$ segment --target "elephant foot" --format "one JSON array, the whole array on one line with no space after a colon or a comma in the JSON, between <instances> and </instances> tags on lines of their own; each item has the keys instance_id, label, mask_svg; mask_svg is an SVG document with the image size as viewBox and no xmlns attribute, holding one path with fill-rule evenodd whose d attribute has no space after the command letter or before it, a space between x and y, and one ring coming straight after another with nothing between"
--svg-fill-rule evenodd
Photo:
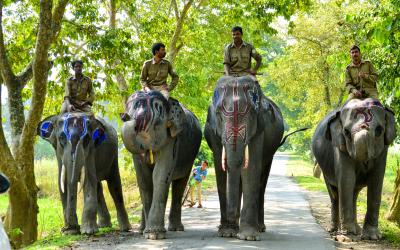
<instances>
[{"instance_id":1,"label":"elephant foot","mask_svg":"<svg viewBox=\"0 0 400 250\"><path fill-rule=\"evenodd\" d=\"M357 235L357 228L356 223L351 223L347 224L343 224L342 227L340 234L347 235Z\"/></svg>"},{"instance_id":2,"label":"elephant foot","mask_svg":"<svg viewBox=\"0 0 400 250\"><path fill-rule=\"evenodd\" d=\"M84 222L81 227L81 233L84 234L91 235L98 232L99 231L98 228L97 224L94 222Z\"/></svg>"},{"instance_id":3,"label":"elephant foot","mask_svg":"<svg viewBox=\"0 0 400 250\"><path fill-rule=\"evenodd\" d=\"M337 224L331 224L330 228L328 228L328 232L332 235L336 235L337 231L338 233L338 228Z\"/></svg>"},{"instance_id":4,"label":"elephant foot","mask_svg":"<svg viewBox=\"0 0 400 250\"><path fill-rule=\"evenodd\" d=\"M161 239L165 239L166 237L166 231L164 227L152 227L150 228L146 228L143 233L145 239L156 240Z\"/></svg>"},{"instance_id":5,"label":"elephant foot","mask_svg":"<svg viewBox=\"0 0 400 250\"><path fill-rule=\"evenodd\" d=\"M182 223L181 222L179 223L172 223L170 222L168 227L168 231L184 231L184 227Z\"/></svg>"},{"instance_id":6,"label":"elephant foot","mask_svg":"<svg viewBox=\"0 0 400 250\"><path fill-rule=\"evenodd\" d=\"M356 229L356 234L359 235L362 233L362 229L358 223L355 223Z\"/></svg>"},{"instance_id":7,"label":"elephant foot","mask_svg":"<svg viewBox=\"0 0 400 250\"><path fill-rule=\"evenodd\" d=\"M79 225L75 225L77 226L68 226L64 227L61 229L61 233L64 235L75 235L80 234L80 229Z\"/></svg>"},{"instance_id":8,"label":"elephant foot","mask_svg":"<svg viewBox=\"0 0 400 250\"><path fill-rule=\"evenodd\" d=\"M258 229L259 232L265 232L266 230L266 226L263 222L262 224L259 224Z\"/></svg>"},{"instance_id":9,"label":"elephant foot","mask_svg":"<svg viewBox=\"0 0 400 250\"><path fill-rule=\"evenodd\" d=\"M220 225L218 231L218 236L221 237L236 237L237 235L238 229L238 225L234 224L227 224L223 225Z\"/></svg>"},{"instance_id":10,"label":"elephant foot","mask_svg":"<svg viewBox=\"0 0 400 250\"><path fill-rule=\"evenodd\" d=\"M237 235L237 238L241 240L255 241L259 241L260 239L259 232L258 228L249 226L241 226Z\"/></svg>"},{"instance_id":11,"label":"elephant foot","mask_svg":"<svg viewBox=\"0 0 400 250\"><path fill-rule=\"evenodd\" d=\"M120 227L120 231L122 232L126 232L130 230L131 228L132 230L132 228L129 222L123 222L125 223L121 223L119 227Z\"/></svg>"},{"instance_id":12,"label":"elephant foot","mask_svg":"<svg viewBox=\"0 0 400 250\"><path fill-rule=\"evenodd\" d=\"M103 228L112 227L112 225L111 221L107 220L99 220L98 223L97 222L99 228Z\"/></svg>"},{"instance_id":13,"label":"elephant foot","mask_svg":"<svg viewBox=\"0 0 400 250\"><path fill-rule=\"evenodd\" d=\"M366 240L378 240L382 238L382 233L381 235L380 231L377 226L373 226L367 225L365 224L363 229L362 232L361 239Z\"/></svg>"},{"instance_id":14,"label":"elephant foot","mask_svg":"<svg viewBox=\"0 0 400 250\"><path fill-rule=\"evenodd\" d=\"M334 237L335 241L342 242L355 242L359 240L359 239L360 238L355 235L347 235L339 234Z\"/></svg>"},{"instance_id":15,"label":"elephant foot","mask_svg":"<svg viewBox=\"0 0 400 250\"><path fill-rule=\"evenodd\" d=\"M145 224L143 220L142 220L140 225L138 229L139 234L143 234L143 233L145 229Z\"/></svg>"}]
</instances>

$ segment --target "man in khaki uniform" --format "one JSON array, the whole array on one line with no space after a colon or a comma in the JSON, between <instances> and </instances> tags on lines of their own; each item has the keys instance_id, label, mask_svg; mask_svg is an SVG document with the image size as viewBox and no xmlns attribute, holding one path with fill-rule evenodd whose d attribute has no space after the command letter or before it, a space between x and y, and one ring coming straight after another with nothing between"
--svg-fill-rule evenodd
<instances>
[{"instance_id":1,"label":"man in khaki uniform","mask_svg":"<svg viewBox=\"0 0 400 250\"><path fill-rule=\"evenodd\" d=\"M350 48L350 53L352 61L346 68L345 77L345 82L346 88L349 93L348 100L356 98L366 98L370 97L373 98L378 99L378 94L376 85L378 77L377 73L371 62L366 60L362 60L361 57L360 48L355 45Z\"/></svg>"},{"instance_id":2,"label":"man in khaki uniform","mask_svg":"<svg viewBox=\"0 0 400 250\"><path fill-rule=\"evenodd\" d=\"M169 92L173 90L176 86L179 80L179 78L177 74L174 70L171 63L163 58L164 58L166 54L165 45L161 43L155 43L152 47L153 58L144 62L143 67L141 73L141 84L144 91L156 90L160 92L168 99L169 97ZM172 77L170 85L167 85L167 80L168 74Z\"/></svg>"},{"instance_id":3,"label":"man in khaki uniform","mask_svg":"<svg viewBox=\"0 0 400 250\"><path fill-rule=\"evenodd\" d=\"M240 76L249 75L256 81L255 75L256 75L258 69L261 65L262 57L258 54L253 45L243 41L242 38L243 32L241 27L235 25L232 30L233 43L229 44L225 47L224 56L224 70L226 75ZM256 61L256 65L252 70L251 65L251 58L254 58Z\"/></svg>"},{"instance_id":4,"label":"man in khaki uniform","mask_svg":"<svg viewBox=\"0 0 400 250\"><path fill-rule=\"evenodd\" d=\"M82 74L83 61L77 60L72 62L72 67L75 71L75 75L70 77L67 81L65 87L64 101L62 105L61 112L62 113L77 111L86 112L91 113L91 107L93 104L95 97L94 90L90 78Z\"/></svg>"}]
</instances>

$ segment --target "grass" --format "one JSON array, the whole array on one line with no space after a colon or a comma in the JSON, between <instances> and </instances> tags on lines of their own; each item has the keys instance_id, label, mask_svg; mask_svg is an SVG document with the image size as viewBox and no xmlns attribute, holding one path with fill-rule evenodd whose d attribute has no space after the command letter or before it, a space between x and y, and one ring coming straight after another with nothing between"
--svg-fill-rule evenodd
<instances>
[{"instance_id":1,"label":"grass","mask_svg":"<svg viewBox=\"0 0 400 250\"><path fill-rule=\"evenodd\" d=\"M393 184L395 180L398 166L399 168L397 160L400 156L395 154L389 154L387 164L384 181L382 195L382 199L379 220L379 227L385 239L392 243L398 248L400 245L400 227L394 223L386 220L385 216L386 216L390 207L393 194L394 186ZM294 154L290 154L290 159L287 165L287 174L293 177L299 185L308 190L313 191L318 191L327 193L326 187L322 178L320 179L313 177L313 164L305 161L298 155ZM362 222L367 209L367 190L365 187L360 193L357 203L358 222Z\"/></svg>"},{"instance_id":2,"label":"grass","mask_svg":"<svg viewBox=\"0 0 400 250\"><path fill-rule=\"evenodd\" d=\"M37 185L39 187L38 198L39 213L38 216L38 241L25 249L57 249L61 247L70 245L75 241L82 239L88 236L81 235L67 236L61 235L60 230L64 225L62 207L58 189L57 170L57 164L55 160L43 160L35 162L35 173ZM141 208L139 192L136 182L136 177L134 173L131 169L120 168L121 179L123 187L123 193L125 205L127 209L129 220L131 224L138 223L140 219L138 210ZM115 230L118 226L115 207L107 187L106 183L103 183L104 196L111 216L113 229L100 229L99 235L103 234L111 230ZM8 206L8 196L3 194L0 198L0 216L4 216ZM83 203L82 191L78 197L77 212L79 221L82 215Z\"/></svg>"}]
</instances>

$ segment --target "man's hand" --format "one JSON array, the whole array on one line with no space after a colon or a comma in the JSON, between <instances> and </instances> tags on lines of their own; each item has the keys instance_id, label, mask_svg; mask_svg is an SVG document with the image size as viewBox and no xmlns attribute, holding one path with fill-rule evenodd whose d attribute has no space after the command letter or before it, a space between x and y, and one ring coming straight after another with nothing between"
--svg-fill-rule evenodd
<instances>
[{"instance_id":1,"label":"man's hand","mask_svg":"<svg viewBox=\"0 0 400 250\"><path fill-rule=\"evenodd\" d=\"M361 78L365 78L368 77L369 74L364 72L359 72L358 76Z\"/></svg>"},{"instance_id":2,"label":"man's hand","mask_svg":"<svg viewBox=\"0 0 400 250\"><path fill-rule=\"evenodd\" d=\"M149 92L152 90L148 87L147 86L143 87L144 92Z\"/></svg>"},{"instance_id":3,"label":"man's hand","mask_svg":"<svg viewBox=\"0 0 400 250\"><path fill-rule=\"evenodd\" d=\"M361 91L357 90L358 89L353 89L352 93L353 93L356 98L361 98L362 96L362 95Z\"/></svg>"},{"instance_id":4,"label":"man's hand","mask_svg":"<svg viewBox=\"0 0 400 250\"><path fill-rule=\"evenodd\" d=\"M71 112L76 110L74 106L70 104L68 107L68 112Z\"/></svg>"},{"instance_id":5,"label":"man's hand","mask_svg":"<svg viewBox=\"0 0 400 250\"><path fill-rule=\"evenodd\" d=\"M170 90L170 89L169 85L166 84L162 86L163 89L169 92Z\"/></svg>"},{"instance_id":6,"label":"man's hand","mask_svg":"<svg viewBox=\"0 0 400 250\"><path fill-rule=\"evenodd\" d=\"M249 69L248 72L253 75L256 75L257 73L257 71L253 69Z\"/></svg>"}]
</instances>

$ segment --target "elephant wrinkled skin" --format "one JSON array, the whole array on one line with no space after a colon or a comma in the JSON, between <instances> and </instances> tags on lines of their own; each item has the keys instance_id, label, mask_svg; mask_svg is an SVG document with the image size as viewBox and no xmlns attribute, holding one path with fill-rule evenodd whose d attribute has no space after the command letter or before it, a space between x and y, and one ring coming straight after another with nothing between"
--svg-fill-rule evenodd
<instances>
[{"instance_id":1,"label":"elephant wrinkled skin","mask_svg":"<svg viewBox=\"0 0 400 250\"><path fill-rule=\"evenodd\" d=\"M367 211L362 231L362 239L380 240L381 236L378 227L379 207L380 207L382 187L387 158L388 145L392 143L396 136L394 114L383 106L378 100L368 98L363 100L355 99L349 101L339 110L330 113L319 123L312 140L312 149L318 163L322 170L331 201L331 232L337 232L345 237L361 233L361 229L357 222L356 207L357 197L362 187L367 187Z\"/></svg>"},{"instance_id":2,"label":"elephant wrinkled skin","mask_svg":"<svg viewBox=\"0 0 400 250\"><path fill-rule=\"evenodd\" d=\"M183 231L184 227L181 221L181 204L183 193L189 177L193 163L199 149L202 136L200 125L195 115L185 108L177 101L171 98L167 100L157 91L146 92L137 91L128 99L125 109L126 113L121 114L121 118L124 122L122 130L122 138L126 148L132 153L143 207L141 224L140 229L146 238L153 239L161 239L165 238L164 218L169 188L172 181L172 201L169 216L169 231Z\"/></svg>"},{"instance_id":3,"label":"elephant wrinkled skin","mask_svg":"<svg viewBox=\"0 0 400 250\"><path fill-rule=\"evenodd\" d=\"M68 113L61 115L48 117L39 123L37 130L37 134L52 144L53 148L55 149L59 172L58 176L59 184L59 190L62 202L65 226L62 230L64 234L76 234L80 232L86 234L92 234L98 231L98 227L111 227L111 219L104 199L101 181L106 180L110 192L115 204L119 225L121 231L126 231L131 228L126 211L124 206L120 176L118 166L118 142L116 130L104 121L84 113ZM83 188L84 204L81 227L79 227L76 212L78 181ZM96 215L98 215L98 223L96 223Z\"/></svg>"},{"instance_id":4,"label":"elephant wrinkled skin","mask_svg":"<svg viewBox=\"0 0 400 250\"><path fill-rule=\"evenodd\" d=\"M273 157L281 142L284 128L282 115L278 107L269 99L264 96L258 84L247 76L240 77L224 76L218 80L214 93L212 103L209 107L207 120L204 131L207 142L213 152L221 214L221 218L218 235L224 237L237 237L243 240L259 240L259 231L265 231L264 216L264 195ZM241 195L243 191L243 207L240 212Z\"/></svg>"}]
</instances>

